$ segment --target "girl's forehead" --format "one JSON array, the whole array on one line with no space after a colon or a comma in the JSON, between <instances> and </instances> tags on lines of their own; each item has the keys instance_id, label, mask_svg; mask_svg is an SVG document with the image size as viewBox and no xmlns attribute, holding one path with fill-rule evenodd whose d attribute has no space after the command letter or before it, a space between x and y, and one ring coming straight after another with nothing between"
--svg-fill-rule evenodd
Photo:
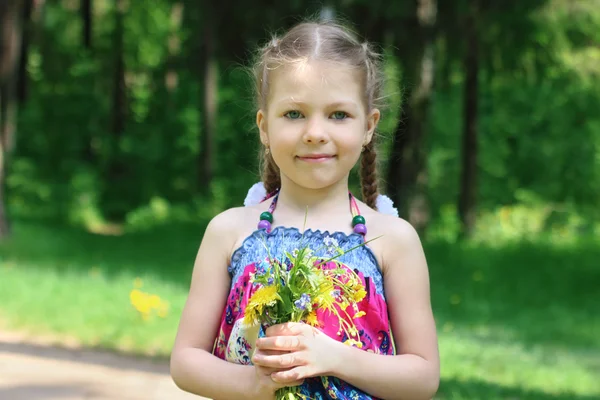
<instances>
[{"instance_id":1,"label":"girl's forehead","mask_svg":"<svg viewBox=\"0 0 600 400\"><path fill-rule=\"evenodd\" d=\"M362 90L360 75L358 71L347 66L336 64L329 64L322 62L300 62L296 64L283 65L273 70L270 77L270 95L271 101L276 102L292 98L301 101L307 101L317 98L327 97L352 99L357 102L361 100Z\"/></svg>"}]
</instances>

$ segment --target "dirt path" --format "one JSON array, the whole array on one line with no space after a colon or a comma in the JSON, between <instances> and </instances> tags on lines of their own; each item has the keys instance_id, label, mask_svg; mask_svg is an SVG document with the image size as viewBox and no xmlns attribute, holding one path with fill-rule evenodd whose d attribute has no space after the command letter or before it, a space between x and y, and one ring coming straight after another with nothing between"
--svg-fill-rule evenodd
<instances>
[{"instance_id":1,"label":"dirt path","mask_svg":"<svg viewBox=\"0 0 600 400\"><path fill-rule=\"evenodd\" d=\"M184 392L176 387L169 376L168 362L162 361L155 361L97 351L59 348L42 344L33 344L17 336L0 332L0 400L81 400L85 399L106 400L208 400Z\"/></svg>"}]
</instances>

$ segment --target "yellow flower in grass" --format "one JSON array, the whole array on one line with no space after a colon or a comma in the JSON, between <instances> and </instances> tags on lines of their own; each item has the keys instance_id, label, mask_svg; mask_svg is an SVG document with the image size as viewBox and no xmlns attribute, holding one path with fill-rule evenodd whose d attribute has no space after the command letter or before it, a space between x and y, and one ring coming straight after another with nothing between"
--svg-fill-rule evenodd
<instances>
[{"instance_id":1,"label":"yellow flower in grass","mask_svg":"<svg viewBox=\"0 0 600 400\"><path fill-rule=\"evenodd\" d=\"M275 284L269 286L264 286L258 289L251 297L245 312L244 322L249 325L255 324L258 320L258 316L263 313L263 307L274 306L277 300L282 299L278 293L278 288Z\"/></svg>"},{"instance_id":2,"label":"yellow flower in grass","mask_svg":"<svg viewBox=\"0 0 600 400\"><path fill-rule=\"evenodd\" d=\"M158 295L146 293L136 288L131 290L129 295L131 304L138 312L145 321L152 315L153 311L161 318L166 318L169 310L169 303L160 298Z\"/></svg>"}]
</instances>

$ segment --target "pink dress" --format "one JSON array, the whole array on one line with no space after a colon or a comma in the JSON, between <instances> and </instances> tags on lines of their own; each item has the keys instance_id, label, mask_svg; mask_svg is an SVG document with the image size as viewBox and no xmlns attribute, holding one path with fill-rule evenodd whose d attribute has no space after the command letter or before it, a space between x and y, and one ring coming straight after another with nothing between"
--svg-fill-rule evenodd
<instances>
[{"instance_id":1,"label":"pink dress","mask_svg":"<svg viewBox=\"0 0 600 400\"><path fill-rule=\"evenodd\" d=\"M264 229L258 229L245 239L242 245L234 252L228 269L231 277L231 286L213 351L215 355L230 362L250 365L256 338L264 336L264 330L260 327L249 329L243 324L244 313L249 300L256 288L250 281L250 274L256 271L256 267L267 258L267 252L264 246L265 242L273 256L290 252L299 247L302 238L302 246L307 245L313 249L322 248L324 243L334 241L343 249L347 250L364 242L364 237L359 233L327 232L308 230L303 234L297 228L278 227L269 232ZM364 311L365 315L353 321L359 332L362 350L384 355L392 355L396 353L390 329L388 310L385 298L382 275L377 260L369 247L364 245L336 259L358 274L366 288L367 294L359 304L359 310ZM375 399L349 384L333 377L318 377L305 380L300 389L301 393L312 399ZM347 339L344 334L338 334L339 324L337 320L325 313L318 313L319 328L330 337L343 342Z\"/></svg>"}]
</instances>

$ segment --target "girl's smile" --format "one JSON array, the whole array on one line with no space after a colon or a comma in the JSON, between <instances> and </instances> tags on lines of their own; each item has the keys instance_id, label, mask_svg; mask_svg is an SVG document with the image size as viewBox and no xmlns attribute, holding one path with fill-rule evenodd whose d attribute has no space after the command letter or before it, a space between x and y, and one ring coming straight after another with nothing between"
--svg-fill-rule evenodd
<instances>
[{"instance_id":1,"label":"girl's smile","mask_svg":"<svg viewBox=\"0 0 600 400\"><path fill-rule=\"evenodd\" d=\"M310 163L323 163L332 160L336 157L335 155L321 154L307 154L309 155L297 156L298 160Z\"/></svg>"}]
</instances>

